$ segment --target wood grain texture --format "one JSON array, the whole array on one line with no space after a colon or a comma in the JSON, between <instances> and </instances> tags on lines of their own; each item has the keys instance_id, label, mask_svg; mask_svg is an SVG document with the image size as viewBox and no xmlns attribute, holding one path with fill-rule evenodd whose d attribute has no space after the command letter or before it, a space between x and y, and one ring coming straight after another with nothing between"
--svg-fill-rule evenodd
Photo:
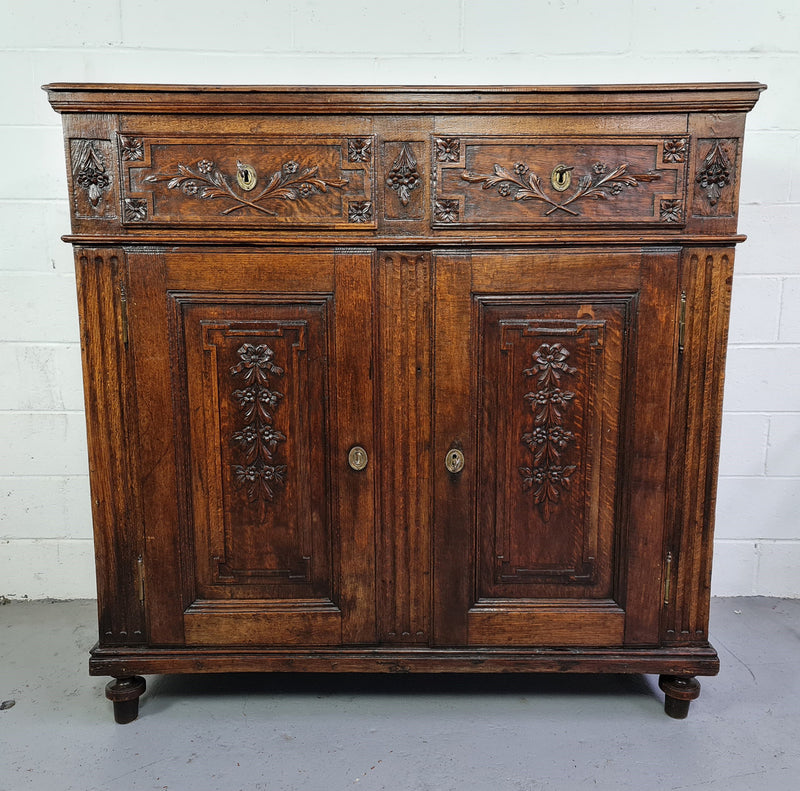
<instances>
[{"instance_id":1,"label":"wood grain texture","mask_svg":"<svg viewBox=\"0 0 800 791\"><path fill-rule=\"evenodd\" d=\"M432 316L432 269L429 255L384 253L378 261L377 289L380 318L377 358L380 362L380 394L378 422L381 431L379 485L381 496L381 515L376 543L378 587L379 640L390 643L425 643L430 639L431 555L431 504L430 483L433 475L431 454L432 354L430 331Z\"/></svg>"},{"instance_id":2,"label":"wood grain texture","mask_svg":"<svg viewBox=\"0 0 800 791\"><path fill-rule=\"evenodd\" d=\"M684 349L680 355L680 373L675 401L675 434L671 473L670 531L665 550L673 554L671 594L665 604L662 620L665 640L671 643L696 644L708 640L708 623L721 416L733 265L733 249L688 248L683 253L682 286L686 294L686 325Z\"/></svg>"},{"instance_id":3,"label":"wood grain texture","mask_svg":"<svg viewBox=\"0 0 800 791\"><path fill-rule=\"evenodd\" d=\"M224 649L171 648L167 649L142 648L106 649L95 647L90 660L90 674L95 675L124 675L132 673L263 672L330 672L345 673L380 672L384 673L433 672L477 673L490 672L662 673L674 675L716 675L719 670L719 660L715 651L710 647L604 648L461 648L383 647L355 649L304 649L296 646L290 650L262 647Z\"/></svg>"},{"instance_id":4,"label":"wood grain texture","mask_svg":"<svg viewBox=\"0 0 800 791\"><path fill-rule=\"evenodd\" d=\"M300 90L293 86L222 86L56 83L44 86L51 104L58 112L142 112L183 113L187 112L226 113L283 113L295 111L313 114L374 112L503 113L569 112L582 114L625 112L634 107L641 113L680 111L745 112L751 109L766 86L753 82L728 83L592 86L491 86L480 87L416 86L305 86Z\"/></svg>"},{"instance_id":5,"label":"wood grain texture","mask_svg":"<svg viewBox=\"0 0 800 791\"><path fill-rule=\"evenodd\" d=\"M671 714L684 716L695 675L714 675L720 663L708 640L708 607L724 361L738 206L745 115L765 87L755 82L649 86L339 87L56 84L44 87L63 124L81 324L101 630L89 671L122 679L112 690L124 721L135 717L140 673L259 671L390 672L655 672L663 676Z\"/></svg>"},{"instance_id":6,"label":"wood grain texture","mask_svg":"<svg viewBox=\"0 0 800 791\"><path fill-rule=\"evenodd\" d=\"M141 559L144 554L144 539L136 475L130 472L136 469L136 405L133 368L127 341L128 287L122 250L75 249L75 259L85 392L93 525L96 562L100 639L102 644L144 644L148 638L141 587Z\"/></svg>"}]
</instances>

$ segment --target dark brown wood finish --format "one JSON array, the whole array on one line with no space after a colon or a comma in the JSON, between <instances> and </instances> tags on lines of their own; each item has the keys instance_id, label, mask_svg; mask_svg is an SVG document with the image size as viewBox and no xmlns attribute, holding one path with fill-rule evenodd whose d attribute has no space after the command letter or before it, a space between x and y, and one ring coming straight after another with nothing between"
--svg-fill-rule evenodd
<instances>
[{"instance_id":1,"label":"dark brown wood finish","mask_svg":"<svg viewBox=\"0 0 800 791\"><path fill-rule=\"evenodd\" d=\"M254 671L413 672L658 672L668 715L682 718L700 689L694 677L718 672L707 629L721 397L738 201L744 119L764 85L734 83L668 86L341 88L46 85L51 104L63 117L83 348L101 638L91 655L90 673L115 677L107 690L119 722L135 719L146 673Z\"/></svg>"}]
</instances>

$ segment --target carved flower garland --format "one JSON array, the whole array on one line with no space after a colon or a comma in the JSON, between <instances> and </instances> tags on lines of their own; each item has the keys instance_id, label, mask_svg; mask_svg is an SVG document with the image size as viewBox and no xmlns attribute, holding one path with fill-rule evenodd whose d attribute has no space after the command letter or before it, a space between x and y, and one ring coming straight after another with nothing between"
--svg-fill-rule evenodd
<instances>
[{"instance_id":1,"label":"carved flower garland","mask_svg":"<svg viewBox=\"0 0 800 791\"><path fill-rule=\"evenodd\" d=\"M274 500L275 488L285 482L287 466L274 463L274 457L279 443L286 441L286 436L274 426L274 412L284 394L271 388L271 377L281 377L285 371L273 362L274 351L265 344L253 344L245 343L236 351L240 361L230 369L231 376L242 378L247 386L232 393L246 424L232 435L232 441L243 456L244 463L233 466L234 481L237 485L246 487L249 501Z\"/></svg>"},{"instance_id":2,"label":"carved flower garland","mask_svg":"<svg viewBox=\"0 0 800 791\"><path fill-rule=\"evenodd\" d=\"M593 165L591 174L584 175L580 178L577 189L570 197L563 201L554 200L545 192L542 179L524 163L518 162L513 167L513 173L499 164L494 164L494 172L490 174L480 174L465 170L461 175L462 179L471 183L480 183L484 190L496 188L500 196L517 201L536 200L548 204L551 208L544 213L546 217L559 210L574 216L580 216L579 212L571 209L569 205L584 198L602 200L618 195L626 188L635 188L643 181L654 181L660 179L660 174L652 173L632 175L627 173L628 163L623 163L610 170L605 164L598 162Z\"/></svg>"},{"instance_id":3,"label":"carved flower garland","mask_svg":"<svg viewBox=\"0 0 800 791\"><path fill-rule=\"evenodd\" d=\"M574 399L576 393L560 388L561 376L574 374L578 370L568 364L569 351L561 344L541 344L532 356L534 365L522 371L526 377L536 377L537 389L525 394L524 398L530 405L535 418L533 431L523 433L521 440L533 456L533 467L523 466L519 468L524 490L533 490L534 502L542 507L544 519L549 519L552 504L559 500L561 488L568 487L576 465L564 465L561 457L564 451L575 438L574 433L564 428L563 417L569 402Z\"/></svg>"},{"instance_id":4,"label":"carved flower garland","mask_svg":"<svg viewBox=\"0 0 800 791\"><path fill-rule=\"evenodd\" d=\"M276 217L277 213L262 204L274 200L285 200L292 201L308 199L315 195L327 192L330 187L341 188L348 184L347 179L323 179L318 174L319 166L304 167L292 160L284 162L281 168L270 176L265 187L256 195L246 198L232 187L225 175L213 161L204 158L196 162L194 166L178 164L176 174L154 174L146 177L145 181L152 183L167 182L168 189L180 189L185 195L202 199L225 199L234 203L220 213L226 215L248 208ZM238 162L236 167L240 170L245 166Z\"/></svg>"}]
</instances>

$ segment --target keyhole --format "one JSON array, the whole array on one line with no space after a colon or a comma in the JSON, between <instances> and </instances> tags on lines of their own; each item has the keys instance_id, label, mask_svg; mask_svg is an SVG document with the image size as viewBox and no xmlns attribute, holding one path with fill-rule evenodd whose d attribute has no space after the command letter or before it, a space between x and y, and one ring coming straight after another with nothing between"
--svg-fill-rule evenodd
<instances>
[{"instance_id":1,"label":"keyhole","mask_svg":"<svg viewBox=\"0 0 800 791\"><path fill-rule=\"evenodd\" d=\"M571 170L574 168L559 164L553 170L551 176L551 184L556 191L563 192L568 188L571 182Z\"/></svg>"},{"instance_id":2,"label":"keyhole","mask_svg":"<svg viewBox=\"0 0 800 791\"><path fill-rule=\"evenodd\" d=\"M237 162L237 182L240 188L245 191L250 191L256 186L257 176L254 168L250 165Z\"/></svg>"}]
</instances>

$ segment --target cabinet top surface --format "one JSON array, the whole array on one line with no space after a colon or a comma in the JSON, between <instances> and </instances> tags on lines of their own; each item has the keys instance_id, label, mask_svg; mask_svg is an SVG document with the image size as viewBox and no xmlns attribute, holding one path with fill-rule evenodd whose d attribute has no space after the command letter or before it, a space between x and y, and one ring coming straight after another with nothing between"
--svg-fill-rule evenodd
<instances>
[{"instance_id":1,"label":"cabinet top surface","mask_svg":"<svg viewBox=\"0 0 800 791\"><path fill-rule=\"evenodd\" d=\"M150 113L187 112L290 112L295 111L337 114L352 112L404 112L408 113L447 112L512 113L541 112L592 113L604 112L749 111L767 86L756 82L678 84L550 86L328 86L158 85L87 83L54 83L43 86L54 109L60 112L112 111Z\"/></svg>"}]
</instances>

